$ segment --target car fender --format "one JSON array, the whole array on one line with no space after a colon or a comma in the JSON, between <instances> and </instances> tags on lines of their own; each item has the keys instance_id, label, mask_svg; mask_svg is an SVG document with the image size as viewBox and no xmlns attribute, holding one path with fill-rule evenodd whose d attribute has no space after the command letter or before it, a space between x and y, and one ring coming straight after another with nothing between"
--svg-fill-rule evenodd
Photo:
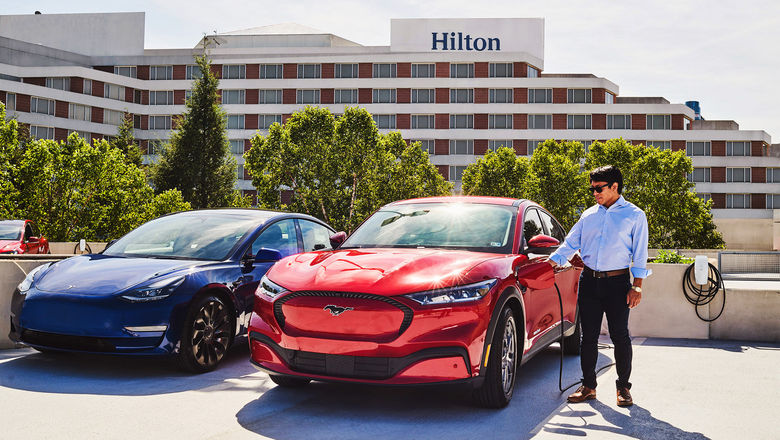
<instances>
[{"instance_id":1,"label":"car fender","mask_svg":"<svg viewBox=\"0 0 780 440\"><path fill-rule=\"evenodd\" d=\"M511 302L511 306L516 316L519 315L520 320L523 324L518 328L522 328L522 344L521 357L526 343L525 307L522 296L519 291L513 284L504 288L498 298L492 311L484 343L479 372L479 376L483 377L486 371L485 362L489 355L488 350L491 345L497 323L501 312L506 305Z\"/></svg>"}]
</instances>

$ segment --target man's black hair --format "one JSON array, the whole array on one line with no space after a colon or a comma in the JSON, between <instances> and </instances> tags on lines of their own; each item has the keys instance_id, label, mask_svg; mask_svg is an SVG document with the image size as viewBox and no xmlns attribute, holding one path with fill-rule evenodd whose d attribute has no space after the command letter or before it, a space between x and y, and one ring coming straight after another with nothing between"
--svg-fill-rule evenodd
<instances>
[{"instance_id":1,"label":"man's black hair","mask_svg":"<svg viewBox=\"0 0 780 440\"><path fill-rule=\"evenodd\" d=\"M607 182L610 186L617 181L618 184L618 193L622 195L623 183L623 179L622 174L617 167L611 165L607 165L595 169L590 172L590 181L595 182L600 181Z\"/></svg>"}]
</instances>

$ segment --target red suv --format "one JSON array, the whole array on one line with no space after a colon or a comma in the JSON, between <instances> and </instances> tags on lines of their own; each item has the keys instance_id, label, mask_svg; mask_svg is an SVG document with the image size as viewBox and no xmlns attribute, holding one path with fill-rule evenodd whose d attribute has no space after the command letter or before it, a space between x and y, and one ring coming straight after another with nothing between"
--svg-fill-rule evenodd
<instances>
[{"instance_id":1,"label":"red suv","mask_svg":"<svg viewBox=\"0 0 780 440\"><path fill-rule=\"evenodd\" d=\"M34 223L29 220L2 220L0 223L0 254L46 254L50 253L49 244L46 238L40 236Z\"/></svg>"}]
</instances>

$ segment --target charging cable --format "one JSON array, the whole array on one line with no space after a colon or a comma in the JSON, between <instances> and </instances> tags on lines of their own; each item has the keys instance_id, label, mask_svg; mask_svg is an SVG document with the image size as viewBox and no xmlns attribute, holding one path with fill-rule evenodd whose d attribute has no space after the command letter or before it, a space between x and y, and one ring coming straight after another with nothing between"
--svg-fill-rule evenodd
<instances>
[{"instance_id":1,"label":"charging cable","mask_svg":"<svg viewBox=\"0 0 780 440\"><path fill-rule=\"evenodd\" d=\"M707 263L708 269L706 284L699 284L699 281L704 281L701 276L696 276L697 281L691 276L693 271L701 271L702 264L699 268L696 268L696 263L689 265L685 272L682 282L683 292L687 300L695 306L696 315L703 321L707 322L711 322L719 318L725 309L726 295L726 289L721 275L717 268L710 263ZM723 292L723 299L720 311L714 318L704 318L699 311L699 306L704 306L713 301L717 294L722 288Z\"/></svg>"}]
</instances>

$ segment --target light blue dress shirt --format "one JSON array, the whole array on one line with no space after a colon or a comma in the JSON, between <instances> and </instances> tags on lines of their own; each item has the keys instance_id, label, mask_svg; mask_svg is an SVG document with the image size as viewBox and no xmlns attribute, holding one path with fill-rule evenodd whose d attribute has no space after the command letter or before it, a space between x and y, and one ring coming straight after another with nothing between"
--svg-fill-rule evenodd
<instances>
[{"instance_id":1,"label":"light blue dress shirt","mask_svg":"<svg viewBox=\"0 0 780 440\"><path fill-rule=\"evenodd\" d=\"M653 272L647 269L648 245L648 229L646 216L643 211L620 196L609 208L596 204L585 211L566 237L564 243L549 257L558 264L563 265L580 249L583 263L594 271L611 271L630 267L632 275L636 278L645 278Z\"/></svg>"}]
</instances>

